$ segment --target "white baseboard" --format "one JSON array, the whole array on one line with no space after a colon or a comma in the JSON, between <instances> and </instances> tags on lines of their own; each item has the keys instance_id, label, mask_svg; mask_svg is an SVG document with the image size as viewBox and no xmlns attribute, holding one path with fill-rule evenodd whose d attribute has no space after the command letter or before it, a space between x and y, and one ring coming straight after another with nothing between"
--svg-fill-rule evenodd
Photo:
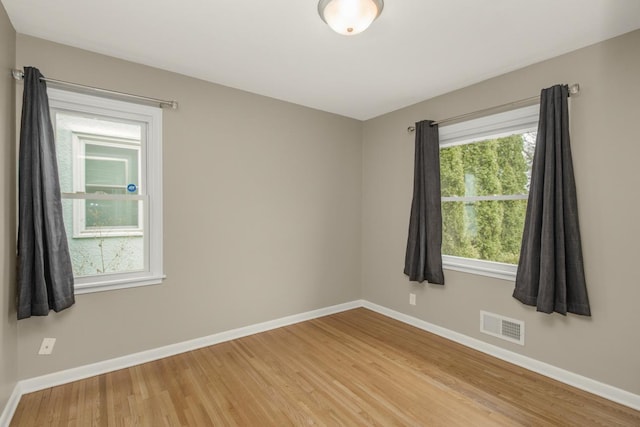
<instances>
[{"instance_id":1,"label":"white baseboard","mask_svg":"<svg viewBox=\"0 0 640 427\"><path fill-rule=\"evenodd\" d=\"M20 381L16 385L13 392L0 416L0 427L8 427L22 395L28 393L118 370L231 340L332 314L360 307L364 307L386 316L429 332L532 371L640 411L640 396L545 363L436 325L364 300L356 300L350 302L268 321L158 348L95 363Z\"/></svg>"},{"instance_id":2,"label":"white baseboard","mask_svg":"<svg viewBox=\"0 0 640 427\"><path fill-rule=\"evenodd\" d=\"M554 366L462 334L416 318L364 300L362 306L378 313L437 335L492 356L569 385L640 411L640 396L563 369Z\"/></svg>"},{"instance_id":3,"label":"white baseboard","mask_svg":"<svg viewBox=\"0 0 640 427\"><path fill-rule=\"evenodd\" d=\"M220 343L274 329L363 306L363 300L356 300L350 302L310 311L223 332L191 340L95 363L19 381L15 387L11 397L0 416L0 427L7 427L12 418L21 396L28 393L118 370Z\"/></svg>"},{"instance_id":4,"label":"white baseboard","mask_svg":"<svg viewBox=\"0 0 640 427\"><path fill-rule=\"evenodd\" d=\"M14 413L18 406L20 400L23 393L21 390L19 382L17 383L14 388L12 393L9 398L3 410L0 414L0 427L8 427L10 423Z\"/></svg>"}]
</instances>

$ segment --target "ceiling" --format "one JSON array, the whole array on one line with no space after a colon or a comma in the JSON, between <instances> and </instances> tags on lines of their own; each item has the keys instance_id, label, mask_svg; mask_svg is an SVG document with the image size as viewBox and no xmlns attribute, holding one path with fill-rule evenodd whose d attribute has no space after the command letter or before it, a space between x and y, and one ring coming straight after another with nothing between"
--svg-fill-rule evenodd
<instances>
[{"instance_id":1,"label":"ceiling","mask_svg":"<svg viewBox=\"0 0 640 427\"><path fill-rule=\"evenodd\" d=\"M387 0L382 14L366 32L350 37L336 34L318 17L316 0L64 0L1 0L17 32L129 60L263 95L358 119L365 120L432 97L640 28L640 0Z\"/></svg>"}]
</instances>

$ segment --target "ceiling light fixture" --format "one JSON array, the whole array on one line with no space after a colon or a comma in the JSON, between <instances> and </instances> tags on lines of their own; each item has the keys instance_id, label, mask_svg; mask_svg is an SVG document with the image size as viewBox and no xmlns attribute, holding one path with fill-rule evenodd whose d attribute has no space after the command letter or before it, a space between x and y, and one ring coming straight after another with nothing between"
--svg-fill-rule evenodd
<instances>
[{"instance_id":1,"label":"ceiling light fixture","mask_svg":"<svg viewBox=\"0 0 640 427\"><path fill-rule=\"evenodd\" d=\"M347 35L354 35L366 30L377 17L381 14L384 4L383 0L320 0L318 4L318 12L321 18L335 31L340 34Z\"/></svg>"}]
</instances>

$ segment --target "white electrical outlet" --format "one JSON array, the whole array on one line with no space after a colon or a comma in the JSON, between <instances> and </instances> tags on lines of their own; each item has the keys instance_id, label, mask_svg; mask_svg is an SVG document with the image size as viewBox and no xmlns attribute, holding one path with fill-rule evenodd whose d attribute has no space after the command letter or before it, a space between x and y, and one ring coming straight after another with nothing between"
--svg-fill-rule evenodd
<instances>
[{"instance_id":1,"label":"white electrical outlet","mask_svg":"<svg viewBox=\"0 0 640 427\"><path fill-rule=\"evenodd\" d=\"M410 293L410 297L409 301L410 305L416 305L416 294Z\"/></svg>"},{"instance_id":2,"label":"white electrical outlet","mask_svg":"<svg viewBox=\"0 0 640 427\"><path fill-rule=\"evenodd\" d=\"M56 338L44 338L41 345L40 349L38 353L40 355L49 355L52 353L56 340Z\"/></svg>"}]
</instances>

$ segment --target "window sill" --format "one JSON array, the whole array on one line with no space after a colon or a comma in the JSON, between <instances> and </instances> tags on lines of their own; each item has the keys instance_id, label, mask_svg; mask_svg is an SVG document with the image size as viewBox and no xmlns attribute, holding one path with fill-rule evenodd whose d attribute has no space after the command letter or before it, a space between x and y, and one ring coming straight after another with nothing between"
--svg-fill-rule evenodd
<instances>
[{"instance_id":1,"label":"window sill","mask_svg":"<svg viewBox=\"0 0 640 427\"><path fill-rule=\"evenodd\" d=\"M457 271L484 276L496 278L513 282L515 281L517 269L517 265L495 262L467 258L445 255L443 255L443 268L445 269Z\"/></svg>"},{"instance_id":2,"label":"window sill","mask_svg":"<svg viewBox=\"0 0 640 427\"><path fill-rule=\"evenodd\" d=\"M79 295L84 294L122 289L154 285L161 284L166 276L164 275L149 275L148 274L135 277L103 279L98 281L93 277L85 279L80 278L76 279L75 291L75 295Z\"/></svg>"}]
</instances>

